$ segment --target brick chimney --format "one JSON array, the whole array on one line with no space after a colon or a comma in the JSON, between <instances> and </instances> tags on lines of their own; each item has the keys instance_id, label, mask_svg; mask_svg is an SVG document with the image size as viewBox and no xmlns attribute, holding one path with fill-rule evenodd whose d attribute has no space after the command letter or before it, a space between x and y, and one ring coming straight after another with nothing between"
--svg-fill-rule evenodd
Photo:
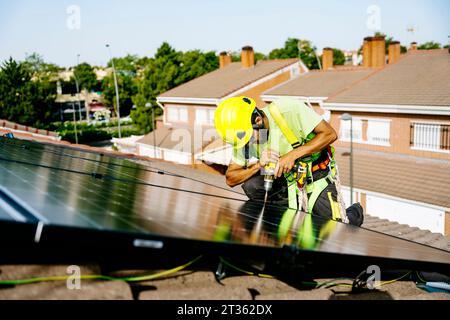
<instances>
[{"instance_id":1,"label":"brick chimney","mask_svg":"<svg viewBox=\"0 0 450 320\"><path fill-rule=\"evenodd\" d=\"M224 51L219 54L219 63L220 69L221 69L225 67L229 64L231 63L231 56L226 52Z\"/></svg>"},{"instance_id":2,"label":"brick chimney","mask_svg":"<svg viewBox=\"0 0 450 320\"><path fill-rule=\"evenodd\" d=\"M417 42L411 42L409 50L412 51L417 50Z\"/></svg>"},{"instance_id":3,"label":"brick chimney","mask_svg":"<svg viewBox=\"0 0 450 320\"><path fill-rule=\"evenodd\" d=\"M245 68L249 68L254 66L254 52L252 47L250 46L244 46L242 49L241 55L241 59L242 67Z\"/></svg>"},{"instance_id":4,"label":"brick chimney","mask_svg":"<svg viewBox=\"0 0 450 320\"><path fill-rule=\"evenodd\" d=\"M327 47L323 49L322 58L322 68L324 71L329 69L332 68L333 68L333 49L328 47Z\"/></svg>"},{"instance_id":5,"label":"brick chimney","mask_svg":"<svg viewBox=\"0 0 450 320\"><path fill-rule=\"evenodd\" d=\"M365 39L364 37L363 48L363 66L366 67L371 67L372 65L372 61L371 57L372 53L371 47L372 43L372 37L366 37Z\"/></svg>"},{"instance_id":6,"label":"brick chimney","mask_svg":"<svg viewBox=\"0 0 450 320\"><path fill-rule=\"evenodd\" d=\"M373 36L371 42L371 67L378 68L378 67L382 67L384 66L386 61L385 46L385 36Z\"/></svg>"},{"instance_id":7,"label":"brick chimney","mask_svg":"<svg viewBox=\"0 0 450 320\"><path fill-rule=\"evenodd\" d=\"M399 58L401 53L400 42L398 41L391 41L388 48L388 63L391 64L395 63Z\"/></svg>"}]
</instances>

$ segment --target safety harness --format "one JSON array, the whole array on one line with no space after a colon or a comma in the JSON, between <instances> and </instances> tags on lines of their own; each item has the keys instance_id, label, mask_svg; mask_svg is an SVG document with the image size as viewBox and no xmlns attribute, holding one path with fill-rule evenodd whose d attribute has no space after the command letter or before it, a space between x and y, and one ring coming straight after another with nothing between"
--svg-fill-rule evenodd
<instances>
[{"instance_id":1,"label":"safety harness","mask_svg":"<svg viewBox=\"0 0 450 320\"><path fill-rule=\"evenodd\" d=\"M299 177L295 174L289 173L285 175L288 185L288 199L290 208L299 208L311 213L317 199L323 190L331 183L335 181L337 170L334 158L334 149L330 146L320 152L320 156L315 158L311 156L298 161L297 166L302 166L307 168L305 173L307 177ZM297 137L289 127L286 121L275 103L271 103L268 108L271 115L283 134L294 149L302 145ZM328 194L332 211L332 216L333 220L346 220L345 212L341 203L335 203L331 198L331 194ZM313 173L320 169L323 170L329 168L329 173L327 176L314 181L313 177Z\"/></svg>"}]
</instances>

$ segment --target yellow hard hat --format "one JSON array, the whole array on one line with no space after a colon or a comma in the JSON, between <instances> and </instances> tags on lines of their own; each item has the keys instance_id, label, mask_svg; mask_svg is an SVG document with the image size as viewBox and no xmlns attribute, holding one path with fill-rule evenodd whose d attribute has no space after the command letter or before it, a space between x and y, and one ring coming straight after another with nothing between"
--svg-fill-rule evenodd
<instances>
[{"instance_id":1,"label":"yellow hard hat","mask_svg":"<svg viewBox=\"0 0 450 320\"><path fill-rule=\"evenodd\" d=\"M245 146L249 141L253 132L253 128L251 120L254 111L256 107L256 102L251 98L243 96L239 96L226 99L220 103L215 112L214 121L216 130L224 141L231 144L237 149Z\"/></svg>"}]
</instances>

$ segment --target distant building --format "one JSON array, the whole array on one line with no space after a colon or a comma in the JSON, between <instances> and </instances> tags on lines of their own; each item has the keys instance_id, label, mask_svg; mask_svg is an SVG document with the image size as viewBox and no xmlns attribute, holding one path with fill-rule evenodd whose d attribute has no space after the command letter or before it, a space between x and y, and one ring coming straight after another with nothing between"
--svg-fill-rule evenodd
<instances>
[{"instance_id":1,"label":"distant building","mask_svg":"<svg viewBox=\"0 0 450 320\"><path fill-rule=\"evenodd\" d=\"M102 103L103 99L99 92L89 92L84 89L77 93L74 87L69 90L65 90L62 86L62 81L68 82L73 76L73 69L59 71L57 83L57 94L55 102L59 105L60 112L59 113L59 121L73 120L74 112L77 119L91 119L93 112L101 110L109 108ZM110 68L104 69L102 68L93 68L99 82L113 70Z\"/></svg>"}]
</instances>

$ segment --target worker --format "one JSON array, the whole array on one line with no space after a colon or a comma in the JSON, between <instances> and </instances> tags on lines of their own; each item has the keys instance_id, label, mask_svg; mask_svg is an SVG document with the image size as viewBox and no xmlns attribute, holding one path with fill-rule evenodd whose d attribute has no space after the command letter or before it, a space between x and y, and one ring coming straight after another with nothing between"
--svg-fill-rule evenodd
<instances>
[{"instance_id":1,"label":"worker","mask_svg":"<svg viewBox=\"0 0 450 320\"><path fill-rule=\"evenodd\" d=\"M339 210L338 193L336 186L336 172L333 150L330 146L337 138L335 130L313 110L304 103L294 99L282 98L275 101L263 108L257 108L256 103L252 98L244 96L229 98L221 102L215 112L214 122L217 131L224 141L233 146L232 158L226 173L226 183L232 187L241 184L244 191L249 198L255 200L264 200L267 190L264 186L264 177L261 173L268 163L275 163L274 176L272 187L267 196L267 200L272 204L293 208L299 206L299 191L298 184L289 183L290 174L300 160L307 164L307 179L306 186L301 190L306 196L308 203L305 211L330 219L347 222L360 226L363 221L362 208L358 202L346 210Z\"/></svg>"}]
</instances>

